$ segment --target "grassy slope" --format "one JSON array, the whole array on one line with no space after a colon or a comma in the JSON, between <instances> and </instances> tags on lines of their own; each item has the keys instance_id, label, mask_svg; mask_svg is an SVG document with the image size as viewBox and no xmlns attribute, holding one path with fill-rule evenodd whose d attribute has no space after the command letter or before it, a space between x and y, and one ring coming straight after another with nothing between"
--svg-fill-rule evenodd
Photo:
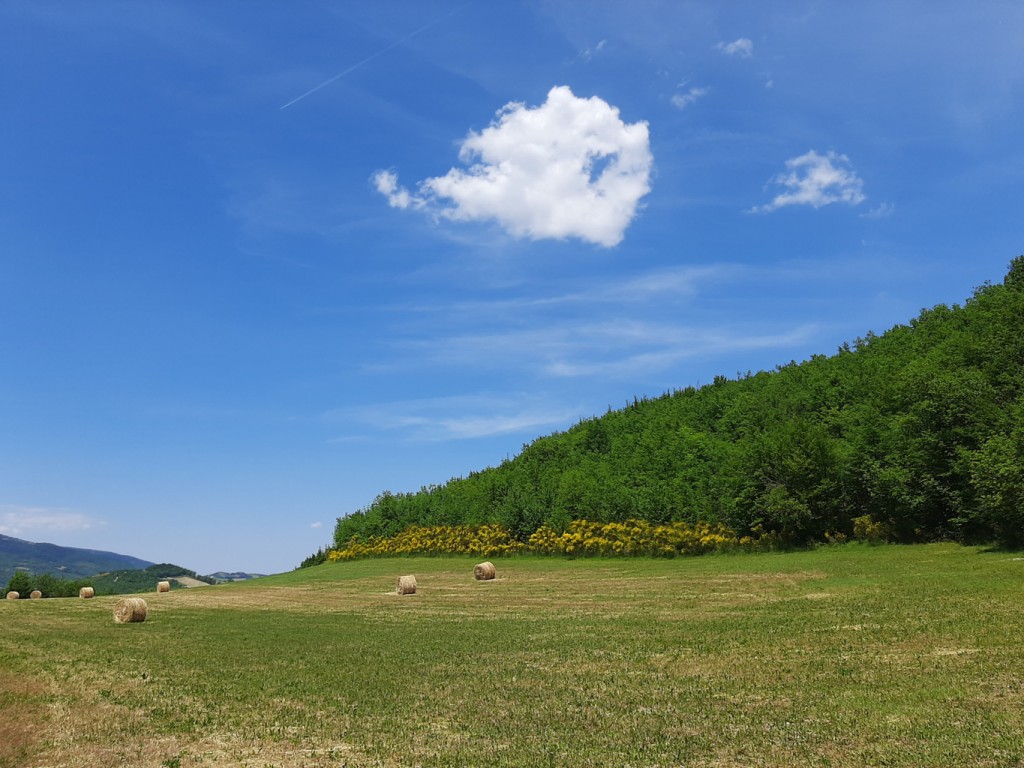
<instances>
[{"instance_id":1,"label":"grassy slope","mask_svg":"<svg viewBox=\"0 0 1024 768\"><path fill-rule=\"evenodd\" d=\"M259 581L147 596L151 618L142 625L114 626L109 615L116 598L0 603L0 723L0 766L217 765L259 766L394 765L568 766L1021 765L1024 750L1024 559L950 545L865 547L854 545L800 553L721 556L666 561L517 558L498 561L498 582L473 582L470 558L379 560L332 564ZM421 590L408 598L387 594L401 573L416 573Z\"/></svg>"}]
</instances>

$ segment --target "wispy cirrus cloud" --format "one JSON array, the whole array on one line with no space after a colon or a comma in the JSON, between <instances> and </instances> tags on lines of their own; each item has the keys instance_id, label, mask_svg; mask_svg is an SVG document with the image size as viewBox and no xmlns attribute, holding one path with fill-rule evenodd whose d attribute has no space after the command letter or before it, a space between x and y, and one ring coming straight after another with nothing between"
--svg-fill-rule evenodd
<instances>
[{"instance_id":1,"label":"wispy cirrus cloud","mask_svg":"<svg viewBox=\"0 0 1024 768\"><path fill-rule=\"evenodd\" d=\"M620 318L601 322L571 320L542 327L456 335L434 340L408 343L408 347L437 364L503 368L510 367L531 371L537 377L624 376L662 372L684 360L739 351L789 347L809 338L818 330L814 324L803 324L792 328L765 333L761 324L756 327L731 326L709 327Z\"/></svg>"},{"instance_id":2,"label":"wispy cirrus cloud","mask_svg":"<svg viewBox=\"0 0 1024 768\"><path fill-rule=\"evenodd\" d=\"M555 406L537 397L518 394L477 394L379 403L366 406L332 410L323 415L329 422L346 423L360 428L403 433L410 439L429 441L460 440L521 433L534 433L563 425L572 420L578 409ZM342 437L339 441L347 441L350 437Z\"/></svg>"},{"instance_id":3,"label":"wispy cirrus cloud","mask_svg":"<svg viewBox=\"0 0 1024 768\"><path fill-rule=\"evenodd\" d=\"M491 316L506 317L511 313L532 313L562 309L576 305L613 304L629 305L654 299L671 300L695 296L701 285L734 278L751 269L736 264L722 263L710 265L671 267L647 271L631 277L610 281L597 281L576 286L576 290L496 299L413 306L408 305L394 306L395 311L438 312L458 315L463 323L467 315L479 318Z\"/></svg>"},{"instance_id":4,"label":"wispy cirrus cloud","mask_svg":"<svg viewBox=\"0 0 1024 768\"><path fill-rule=\"evenodd\" d=\"M601 287L590 292L587 298L597 300L646 301L655 296L689 297L696 294L701 285L734 278L746 268L737 265L725 263L707 265L672 267L648 271Z\"/></svg>"},{"instance_id":5,"label":"wispy cirrus cloud","mask_svg":"<svg viewBox=\"0 0 1024 768\"><path fill-rule=\"evenodd\" d=\"M823 328L799 318L739 323L722 306L707 307L701 296L714 283L790 283L813 278L805 267L791 266L783 271L728 263L660 268L626 277L609 276L582 284L574 280L570 289L539 295L524 286L487 300L416 306L415 320L394 329L389 346L382 351L380 368L366 368L366 374L406 377L442 371L457 390L462 372L472 381L497 375L524 394L470 395L386 402L326 413L327 421L345 426L331 442L374 441L390 434L417 441L455 441L509 434L541 434L570 425L582 413L594 412L593 393L625 388L645 392L650 381L693 382L693 368L705 370L717 361L748 352L758 359L789 359ZM561 393L567 386L585 400L570 404Z\"/></svg>"},{"instance_id":6,"label":"wispy cirrus cloud","mask_svg":"<svg viewBox=\"0 0 1024 768\"><path fill-rule=\"evenodd\" d=\"M838 203L855 206L867 199L863 191L863 182L852 167L847 156L831 151L823 155L811 150L805 154L786 161L786 171L774 177L769 185L783 188L770 203L752 208L751 212L762 213L774 211L787 206L806 205L816 209L828 205Z\"/></svg>"},{"instance_id":7,"label":"wispy cirrus cloud","mask_svg":"<svg viewBox=\"0 0 1024 768\"><path fill-rule=\"evenodd\" d=\"M586 48L580 51L576 58L579 61L586 63L590 62L593 58L602 52L607 44L607 40L601 39L595 46Z\"/></svg>"},{"instance_id":8,"label":"wispy cirrus cloud","mask_svg":"<svg viewBox=\"0 0 1024 768\"><path fill-rule=\"evenodd\" d=\"M651 324L639 324L626 335L617 337L625 343L620 346L618 356L594 355L580 355L551 364L547 370L551 375L563 377L602 376L632 376L639 372L655 373L667 370L686 360L731 352L790 347L809 338L818 330L817 325L807 324L776 333L760 333L751 328L705 328Z\"/></svg>"},{"instance_id":9,"label":"wispy cirrus cloud","mask_svg":"<svg viewBox=\"0 0 1024 768\"><path fill-rule=\"evenodd\" d=\"M561 239L573 237L606 247L618 245L637 212L640 200L649 192L652 163L647 122L626 124L617 109L598 97L577 98L567 86L551 88L543 105L531 108L517 101L504 106L488 129L472 133L461 143L460 158L467 167L450 169L447 174L421 181L415 193L400 184L394 170L379 170L371 177L376 190L386 197L390 206L401 209L425 209L437 215L457 222L494 221L514 237L534 239Z\"/></svg>"},{"instance_id":10,"label":"wispy cirrus cloud","mask_svg":"<svg viewBox=\"0 0 1024 768\"><path fill-rule=\"evenodd\" d=\"M737 350L784 349L802 341L816 330L812 326L778 324L753 328L705 319L704 313L694 308L703 286L720 282L779 279L748 266L733 264L661 268L618 280L596 281L567 292L415 307L423 320L394 333L392 363L372 370L395 370L441 366L451 369L515 371L515 376L540 379L576 376L632 376L663 372L681 361L698 357L708 359ZM689 313L690 322L680 319Z\"/></svg>"},{"instance_id":11,"label":"wispy cirrus cloud","mask_svg":"<svg viewBox=\"0 0 1024 768\"><path fill-rule=\"evenodd\" d=\"M44 535L48 533L63 533L90 530L104 526L104 522L76 510L64 508L37 507L9 504L0 504L0 534L16 537Z\"/></svg>"}]
</instances>

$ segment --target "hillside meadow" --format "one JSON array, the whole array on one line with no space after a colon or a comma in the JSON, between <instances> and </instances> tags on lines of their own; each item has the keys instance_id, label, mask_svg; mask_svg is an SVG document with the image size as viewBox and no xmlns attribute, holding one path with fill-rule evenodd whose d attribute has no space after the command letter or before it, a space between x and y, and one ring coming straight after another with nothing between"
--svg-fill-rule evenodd
<instances>
[{"instance_id":1,"label":"hillside meadow","mask_svg":"<svg viewBox=\"0 0 1024 768\"><path fill-rule=\"evenodd\" d=\"M392 558L331 563L253 582L145 595L150 611L145 624L115 625L110 615L117 598L0 602L0 767L60 766L508 766L1024 766L1024 555L943 544L906 546L849 544L799 552L723 555L670 559L567 559L521 556L496 560L498 579L477 583L470 557ZM396 576L415 573L420 587L414 596L393 594Z\"/></svg>"}]
</instances>

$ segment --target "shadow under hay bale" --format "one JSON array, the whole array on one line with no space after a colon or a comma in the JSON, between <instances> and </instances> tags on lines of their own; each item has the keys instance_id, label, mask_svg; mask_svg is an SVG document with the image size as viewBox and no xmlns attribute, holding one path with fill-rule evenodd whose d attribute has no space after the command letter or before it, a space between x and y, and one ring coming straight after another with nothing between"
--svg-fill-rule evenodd
<instances>
[{"instance_id":1,"label":"shadow under hay bale","mask_svg":"<svg viewBox=\"0 0 1024 768\"><path fill-rule=\"evenodd\" d=\"M164 593L169 592L171 588L169 581L161 581L157 583L157 593Z\"/></svg>"},{"instance_id":2,"label":"shadow under hay bale","mask_svg":"<svg viewBox=\"0 0 1024 768\"><path fill-rule=\"evenodd\" d=\"M115 623L137 623L146 621L148 613L148 606L145 600L141 598L131 597L120 599L115 606L113 616Z\"/></svg>"},{"instance_id":3,"label":"shadow under hay bale","mask_svg":"<svg viewBox=\"0 0 1024 768\"><path fill-rule=\"evenodd\" d=\"M20 593L16 591L9 591L6 596L6 600L16 600L20 599Z\"/></svg>"},{"instance_id":4,"label":"shadow under hay bale","mask_svg":"<svg viewBox=\"0 0 1024 768\"><path fill-rule=\"evenodd\" d=\"M94 597L95 593L93 587L85 586L80 589L79 597L83 599L89 599Z\"/></svg>"},{"instance_id":5,"label":"shadow under hay bale","mask_svg":"<svg viewBox=\"0 0 1024 768\"><path fill-rule=\"evenodd\" d=\"M408 595L416 593L417 585L416 579L414 575L406 575L398 578L396 588L396 593L399 595Z\"/></svg>"},{"instance_id":6,"label":"shadow under hay bale","mask_svg":"<svg viewBox=\"0 0 1024 768\"><path fill-rule=\"evenodd\" d=\"M493 580L496 576L496 569L492 562L486 561L475 566L474 571L474 578L477 580Z\"/></svg>"},{"instance_id":7,"label":"shadow under hay bale","mask_svg":"<svg viewBox=\"0 0 1024 768\"><path fill-rule=\"evenodd\" d=\"M43 598L42 592L38 590L35 590L30 593L29 597L34 600Z\"/></svg>"}]
</instances>

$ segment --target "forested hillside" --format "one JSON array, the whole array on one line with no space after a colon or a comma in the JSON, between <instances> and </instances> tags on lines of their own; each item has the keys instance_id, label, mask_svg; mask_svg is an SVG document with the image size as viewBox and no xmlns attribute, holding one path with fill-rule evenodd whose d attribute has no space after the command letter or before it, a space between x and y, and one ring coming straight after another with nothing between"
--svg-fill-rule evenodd
<instances>
[{"instance_id":1,"label":"forested hillside","mask_svg":"<svg viewBox=\"0 0 1024 768\"><path fill-rule=\"evenodd\" d=\"M117 553L31 542L0 534L0 584L5 583L19 570L34 574L51 573L65 579L83 578L109 570L144 568L153 564L148 561Z\"/></svg>"},{"instance_id":2,"label":"forested hillside","mask_svg":"<svg viewBox=\"0 0 1024 768\"><path fill-rule=\"evenodd\" d=\"M868 334L835 353L733 380L718 376L712 384L645 399L526 445L520 455L495 467L410 494L383 493L369 507L337 520L335 543L395 534L410 525L502 524L523 540L544 523L562 531L573 519L724 522L740 534L770 532L796 544L852 532L854 518L870 515L894 541L949 539L1024 544L1024 256L1014 259L1002 284L982 286L961 306L939 305L881 335Z\"/></svg>"},{"instance_id":3,"label":"forested hillside","mask_svg":"<svg viewBox=\"0 0 1024 768\"><path fill-rule=\"evenodd\" d=\"M89 583L95 588L97 594L132 594L152 591L159 580L169 580L173 589L178 587L177 577L184 577L207 583L214 583L213 578L198 575L194 571L172 564L164 563L150 566L144 569L115 571L94 576Z\"/></svg>"}]
</instances>

